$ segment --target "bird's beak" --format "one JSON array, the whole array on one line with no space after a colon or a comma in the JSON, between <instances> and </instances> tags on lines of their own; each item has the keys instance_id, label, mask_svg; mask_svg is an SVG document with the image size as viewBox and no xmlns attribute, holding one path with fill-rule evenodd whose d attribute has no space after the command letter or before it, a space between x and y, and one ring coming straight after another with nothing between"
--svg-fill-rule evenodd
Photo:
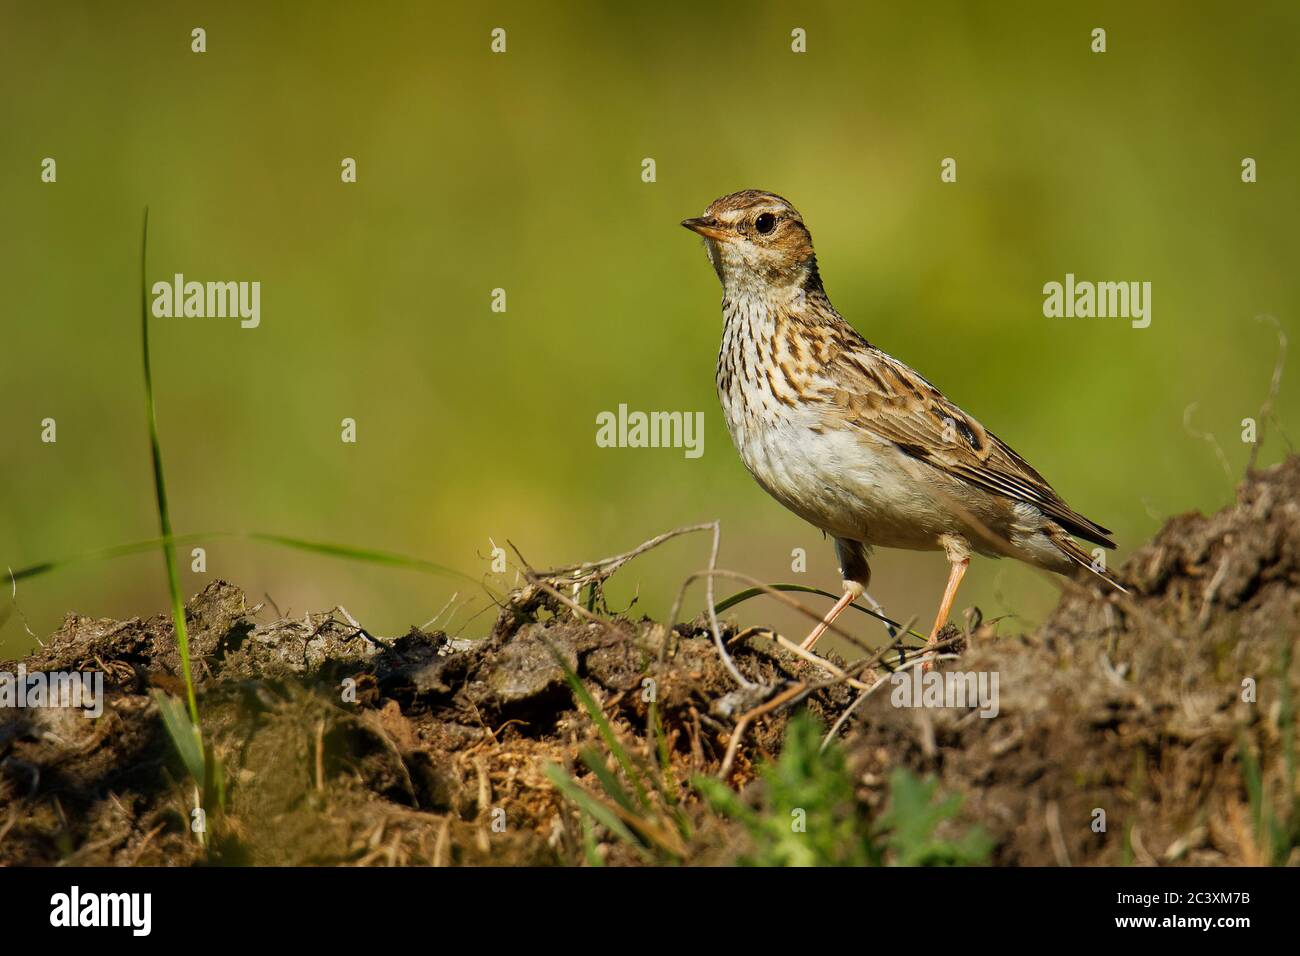
<instances>
[{"instance_id":1,"label":"bird's beak","mask_svg":"<svg viewBox=\"0 0 1300 956\"><path fill-rule=\"evenodd\" d=\"M730 234L715 220L709 217L700 217L687 219L682 221L682 226L707 238L724 241L730 238Z\"/></svg>"}]
</instances>

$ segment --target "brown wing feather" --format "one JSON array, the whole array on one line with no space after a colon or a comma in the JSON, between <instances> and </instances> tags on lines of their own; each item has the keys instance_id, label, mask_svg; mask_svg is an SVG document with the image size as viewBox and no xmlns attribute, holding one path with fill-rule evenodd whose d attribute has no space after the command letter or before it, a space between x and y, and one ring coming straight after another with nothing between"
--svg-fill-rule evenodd
<instances>
[{"instance_id":1,"label":"brown wing feather","mask_svg":"<svg viewBox=\"0 0 1300 956\"><path fill-rule=\"evenodd\" d=\"M1031 504L1071 534L1108 548L1115 548L1110 531L1071 509L1040 474L1016 452L955 405L918 373L857 337L859 341L846 343L823 371L836 385L830 398L862 428L899 447L905 453L962 480L993 493Z\"/></svg>"},{"instance_id":2,"label":"brown wing feather","mask_svg":"<svg viewBox=\"0 0 1300 956\"><path fill-rule=\"evenodd\" d=\"M1122 593L1129 593L1128 589L1124 587L1110 571L1096 566L1092 556L1081 548L1064 530L1053 528L1048 531L1048 537L1057 548L1073 563L1078 567L1087 571L1103 580Z\"/></svg>"}]
</instances>

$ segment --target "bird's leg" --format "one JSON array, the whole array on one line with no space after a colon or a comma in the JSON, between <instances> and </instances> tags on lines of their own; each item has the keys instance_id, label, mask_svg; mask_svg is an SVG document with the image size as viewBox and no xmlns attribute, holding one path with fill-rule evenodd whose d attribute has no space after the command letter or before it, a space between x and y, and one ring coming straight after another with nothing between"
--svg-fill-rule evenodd
<instances>
[{"instance_id":1,"label":"bird's leg","mask_svg":"<svg viewBox=\"0 0 1300 956\"><path fill-rule=\"evenodd\" d=\"M850 604L864 593L870 578L870 571L866 558L866 547L859 542L836 538L835 542L840 564L845 592L827 614L802 643L802 649L811 650L833 622Z\"/></svg>"},{"instance_id":2,"label":"bird's leg","mask_svg":"<svg viewBox=\"0 0 1300 956\"><path fill-rule=\"evenodd\" d=\"M926 646L927 659L922 665L922 670L927 672L933 669L934 663L933 655L939 632L947 622L960 584L969 565L968 552L962 547L951 544L945 540L945 546L950 564L950 573L934 626Z\"/></svg>"},{"instance_id":3,"label":"bird's leg","mask_svg":"<svg viewBox=\"0 0 1300 956\"><path fill-rule=\"evenodd\" d=\"M802 649L811 650L816 643L840 614L855 600L862 594L864 589L858 582L845 580L843 584L845 588L845 592L823 619L812 631L802 643Z\"/></svg>"}]
</instances>

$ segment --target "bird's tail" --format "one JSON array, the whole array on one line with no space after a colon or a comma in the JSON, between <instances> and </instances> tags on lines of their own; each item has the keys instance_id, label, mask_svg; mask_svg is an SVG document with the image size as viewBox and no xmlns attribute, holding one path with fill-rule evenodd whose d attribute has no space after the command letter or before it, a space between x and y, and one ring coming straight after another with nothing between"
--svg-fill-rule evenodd
<instances>
[{"instance_id":1,"label":"bird's tail","mask_svg":"<svg viewBox=\"0 0 1300 956\"><path fill-rule=\"evenodd\" d=\"M1103 564L1100 568L1097 561L1086 551L1064 530L1048 522L1043 529L1051 541L1064 555L1073 564L1088 571L1122 593L1126 594L1130 593Z\"/></svg>"}]
</instances>

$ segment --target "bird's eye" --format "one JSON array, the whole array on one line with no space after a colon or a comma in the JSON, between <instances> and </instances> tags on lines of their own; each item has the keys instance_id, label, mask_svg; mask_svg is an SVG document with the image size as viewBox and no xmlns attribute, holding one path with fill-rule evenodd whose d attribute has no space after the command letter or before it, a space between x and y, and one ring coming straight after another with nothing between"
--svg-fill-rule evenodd
<instances>
[{"instance_id":1,"label":"bird's eye","mask_svg":"<svg viewBox=\"0 0 1300 956\"><path fill-rule=\"evenodd\" d=\"M755 227L758 233L765 235L771 233L775 227L776 223L776 217L771 213L766 212L759 215L755 221Z\"/></svg>"}]
</instances>

